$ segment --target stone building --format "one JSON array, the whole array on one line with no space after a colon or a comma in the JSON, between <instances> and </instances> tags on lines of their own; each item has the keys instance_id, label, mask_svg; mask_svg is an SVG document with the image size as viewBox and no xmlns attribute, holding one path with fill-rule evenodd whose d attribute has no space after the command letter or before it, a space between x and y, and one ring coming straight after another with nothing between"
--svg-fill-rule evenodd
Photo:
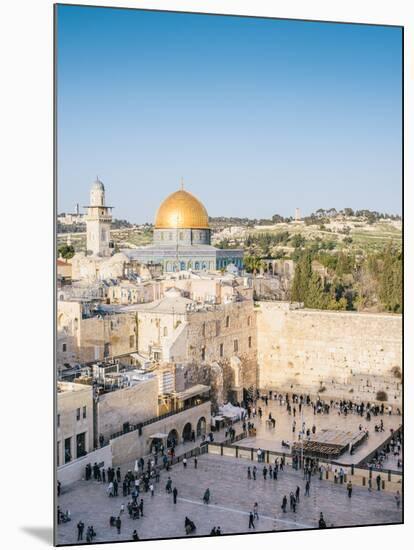
<instances>
[{"instance_id":1,"label":"stone building","mask_svg":"<svg viewBox=\"0 0 414 550\"><path fill-rule=\"evenodd\" d=\"M115 432L122 430L128 426L154 418L158 416L158 381L156 376L149 374L138 378L132 374L131 383L122 388L106 392L99 396L97 400L97 433L104 436L106 440Z\"/></svg>"},{"instance_id":2,"label":"stone building","mask_svg":"<svg viewBox=\"0 0 414 550\"><path fill-rule=\"evenodd\" d=\"M93 439L93 398L91 386L67 382L58 382L57 391L57 419L56 423L57 429L57 466L65 464L82 457L94 448Z\"/></svg>"}]
</instances>

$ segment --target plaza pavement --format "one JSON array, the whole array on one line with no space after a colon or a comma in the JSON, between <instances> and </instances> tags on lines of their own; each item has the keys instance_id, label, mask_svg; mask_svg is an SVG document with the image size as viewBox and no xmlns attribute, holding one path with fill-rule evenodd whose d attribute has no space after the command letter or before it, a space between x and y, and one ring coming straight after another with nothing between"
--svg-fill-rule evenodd
<instances>
[{"instance_id":1,"label":"plaza pavement","mask_svg":"<svg viewBox=\"0 0 414 550\"><path fill-rule=\"evenodd\" d=\"M355 414L339 415L336 409L331 408L329 414L314 414L312 406L303 406L303 420L306 424L305 430L315 424L317 432L323 429L333 429L357 432L360 424L369 430L369 438L355 450L353 455L347 452L340 456L338 461L344 464L357 464L384 442L390 435L390 428L397 429L402 423L401 417L396 414L392 415L372 416L369 422L364 418ZM262 421L257 416L251 419L257 430L255 437L245 438L238 444L247 447L261 448L272 451L287 452L281 445L282 440L292 443L298 440L298 433L301 429L302 421L298 404L296 404L296 417L286 411L286 404L280 406L279 401L270 400L267 408L264 401L258 399L257 408L261 407L263 411ZM266 422L270 411L276 420L276 429L271 428ZM390 456L387 467L397 470L397 460ZM384 424L384 432L375 432L375 425L380 423L381 418ZM292 433L292 421L296 419L296 432Z\"/></svg>"},{"instance_id":2,"label":"plaza pavement","mask_svg":"<svg viewBox=\"0 0 414 550\"><path fill-rule=\"evenodd\" d=\"M310 497L304 497L305 485L302 472L294 471L289 467L280 473L277 481L271 479L263 480L262 465L258 465L257 481L247 479L247 467L252 462L240 459L204 454L199 457L197 470L192 459L188 459L187 469L180 463L171 468L170 472L162 471L160 482L156 484L154 498L148 492L140 495L144 500L144 518L132 521L126 511L122 517L122 527L119 536L115 527L109 527L109 516L118 516L121 503L127 504L129 498L121 496L109 498L106 494L106 484L95 481L79 481L65 488L59 499L61 511L70 510L72 521L58 526L58 544L77 544L77 524L80 519L85 523L85 533L88 525L93 524L97 536L94 542L131 540L133 530L137 529L141 540L154 538L185 537L184 520L186 515L197 525L196 535L208 535L213 527L220 525L223 534L248 532L249 513L256 501L259 505L259 518L253 531L274 531L317 528L319 513L323 512L328 526L342 526L395 523L401 522L401 510L396 509L395 494L376 491L369 492L365 487L354 487L352 498L348 498L345 485L335 484L319 480L317 475L312 478ZM283 513L281 509L282 497L295 490L298 485L302 491L296 514L290 511ZM172 495L165 492L166 479L169 474L178 491L178 502L174 506ZM207 486L211 493L210 505L203 504L202 497ZM127 470L121 467L122 475Z\"/></svg>"}]
</instances>

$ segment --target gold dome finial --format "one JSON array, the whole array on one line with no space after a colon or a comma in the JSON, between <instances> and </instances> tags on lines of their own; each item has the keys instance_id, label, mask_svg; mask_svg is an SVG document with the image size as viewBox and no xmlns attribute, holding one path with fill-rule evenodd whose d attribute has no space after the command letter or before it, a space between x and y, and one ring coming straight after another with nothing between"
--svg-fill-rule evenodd
<instances>
[{"instance_id":1,"label":"gold dome finial","mask_svg":"<svg viewBox=\"0 0 414 550\"><path fill-rule=\"evenodd\" d=\"M181 190L184 190L184 180L182 176L181 177Z\"/></svg>"}]
</instances>

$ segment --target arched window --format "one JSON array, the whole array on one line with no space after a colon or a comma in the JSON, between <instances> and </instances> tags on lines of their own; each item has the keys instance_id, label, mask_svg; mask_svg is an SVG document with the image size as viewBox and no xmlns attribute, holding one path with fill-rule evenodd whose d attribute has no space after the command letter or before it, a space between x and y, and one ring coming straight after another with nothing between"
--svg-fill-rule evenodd
<instances>
[{"instance_id":1,"label":"arched window","mask_svg":"<svg viewBox=\"0 0 414 550\"><path fill-rule=\"evenodd\" d=\"M165 326L164 325L163 331L163 335L164 337L168 336L168 328Z\"/></svg>"},{"instance_id":2,"label":"arched window","mask_svg":"<svg viewBox=\"0 0 414 550\"><path fill-rule=\"evenodd\" d=\"M200 265L199 262L195 262L195 270L199 270L200 269Z\"/></svg>"}]
</instances>

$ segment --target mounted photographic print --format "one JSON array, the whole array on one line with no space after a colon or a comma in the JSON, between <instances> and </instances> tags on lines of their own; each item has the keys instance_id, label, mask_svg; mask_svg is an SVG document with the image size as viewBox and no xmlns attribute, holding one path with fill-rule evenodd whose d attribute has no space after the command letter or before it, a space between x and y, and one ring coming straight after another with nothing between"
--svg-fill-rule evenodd
<instances>
[{"instance_id":1,"label":"mounted photographic print","mask_svg":"<svg viewBox=\"0 0 414 550\"><path fill-rule=\"evenodd\" d=\"M402 135L403 28L395 26L294 20L59 4L55 6L56 337L55 342L55 545L68 545L398 524L403 522L403 398L402 323L403 308Z\"/></svg>"}]
</instances>

